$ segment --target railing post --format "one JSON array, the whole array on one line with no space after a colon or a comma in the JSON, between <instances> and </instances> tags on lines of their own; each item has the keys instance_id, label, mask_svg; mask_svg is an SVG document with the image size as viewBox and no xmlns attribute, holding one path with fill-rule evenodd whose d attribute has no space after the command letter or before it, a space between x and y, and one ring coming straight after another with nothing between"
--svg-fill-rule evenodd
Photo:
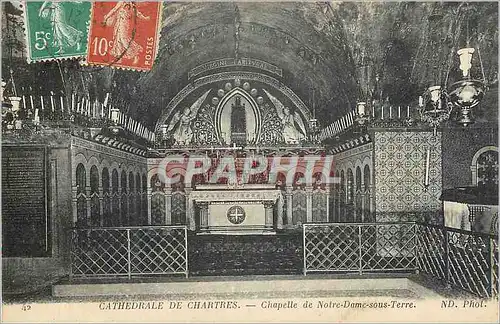
<instances>
[{"instance_id":1,"label":"railing post","mask_svg":"<svg viewBox=\"0 0 500 324\"><path fill-rule=\"evenodd\" d=\"M185 260L186 264L185 271L186 277L187 279L189 274L188 257L188 239L187 234L188 236L187 228L188 227L184 226L184 230L185 244Z\"/></svg>"},{"instance_id":2,"label":"railing post","mask_svg":"<svg viewBox=\"0 0 500 324\"><path fill-rule=\"evenodd\" d=\"M445 229L444 227L440 229L444 232L444 247L445 259L444 257L445 263L445 281L448 288L451 286L450 277L450 264L449 245L449 233L446 228Z\"/></svg>"},{"instance_id":3,"label":"railing post","mask_svg":"<svg viewBox=\"0 0 500 324\"><path fill-rule=\"evenodd\" d=\"M72 280L73 276L73 255L72 257L73 251L73 245L74 245L73 241L74 229L70 229L70 235L69 254L69 262L70 266L69 277L70 281Z\"/></svg>"},{"instance_id":4,"label":"railing post","mask_svg":"<svg viewBox=\"0 0 500 324\"><path fill-rule=\"evenodd\" d=\"M302 225L303 241L303 273L305 277L307 273L306 253L306 233L305 235L306 227L308 225L304 224Z\"/></svg>"},{"instance_id":5,"label":"railing post","mask_svg":"<svg viewBox=\"0 0 500 324\"><path fill-rule=\"evenodd\" d=\"M363 256L362 251L362 229L361 225L358 224L358 236L359 254L359 274L362 275L362 264L363 266L362 260ZM375 226L375 231L376 229L376 224Z\"/></svg>"},{"instance_id":6,"label":"railing post","mask_svg":"<svg viewBox=\"0 0 500 324\"><path fill-rule=\"evenodd\" d=\"M493 238L489 237L487 241L488 241L489 246L487 250L489 255L488 256L487 261L488 259L489 279L489 297L493 297L494 293L494 274L493 276L495 262L494 261L494 253L495 253L494 249L494 245Z\"/></svg>"},{"instance_id":7,"label":"railing post","mask_svg":"<svg viewBox=\"0 0 500 324\"><path fill-rule=\"evenodd\" d=\"M128 257L127 255L128 265L128 278L131 279L131 248L130 233L130 229L126 229L127 233L127 249Z\"/></svg>"},{"instance_id":8,"label":"railing post","mask_svg":"<svg viewBox=\"0 0 500 324\"><path fill-rule=\"evenodd\" d=\"M415 273L418 274L419 274L420 270L420 266L419 243L420 243L419 236L419 231L418 231L420 224L414 223L413 222L414 230L414 235L415 241L414 250L414 254L416 261L416 266Z\"/></svg>"}]
</instances>

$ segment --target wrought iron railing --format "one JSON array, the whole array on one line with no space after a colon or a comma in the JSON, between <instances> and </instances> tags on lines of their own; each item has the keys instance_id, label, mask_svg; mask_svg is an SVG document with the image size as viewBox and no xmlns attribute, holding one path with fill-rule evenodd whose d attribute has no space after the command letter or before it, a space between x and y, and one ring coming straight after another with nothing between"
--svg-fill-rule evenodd
<instances>
[{"instance_id":1,"label":"wrought iron railing","mask_svg":"<svg viewBox=\"0 0 500 324\"><path fill-rule=\"evenodd\" d=\"M481 297L498 296L498 237L483 233L477 233L453 228L424 224L418 224L418 258L421 271L443 280L451 286L459 287Z\"/></svg>"},{"instance_id":2,"label":"wrought iron railing","mask_svg":"<svg viewBox=\"0 0 500 324\"><path fill-rule=\"evenodd\" d=\"M124 276L130 277L139 275L182 274L188 275L187 230L185 226L144 226L142 227L118 227L96 228L72 228L70 253L71 261L71 268L70 277L91 277Z\"/></svg>"},{"instance_id":3,"label":"wrought iron railing","mask_svg":"<svg viewBox=\"0 0 500 324\"><path fill-rule=\"evenodd\" d=\"M414 222L401 222L399 223L341 223L303 224L304 264L304 275L313 272L332 272L341 273L356 272L360 274L371 272L412 272L419 271L445 281L448 285L458 287L482 297L498 296L499 287L498 272L498 236L427 224L418 224Z\"/></svg>"},{"instance_id":4,"label":"wrought iron railing","mask_svg":"<svg viewBox=\"0 0 500 324\"><path fill-rule=\"evenodd\" d=\"M393 271L401 272L417 270L416 246L417 242L417 225L413 223L337 223L309 224L305 223L303 227L304 253L304 274L311 272L356 272L360 274L368 272Z\"/></svg>"}]
</instances>

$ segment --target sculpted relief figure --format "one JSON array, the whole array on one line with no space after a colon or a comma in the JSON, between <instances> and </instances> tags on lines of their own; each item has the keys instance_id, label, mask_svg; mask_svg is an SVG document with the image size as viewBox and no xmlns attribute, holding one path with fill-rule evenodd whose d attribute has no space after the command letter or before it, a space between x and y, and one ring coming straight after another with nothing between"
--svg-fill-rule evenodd
<instances>
[{"instance_id":1,"label":"sculpted relief figure","mask_svg":"<svg viewBox=\"0 0 500 324\"><path fill-rule=\"evenodd\" d=\"M187 107L182 111L177 111L174 115L167 128L166 132L172 135L172 137L175 141L175 145L191 145L193 136L193 131L191 127L192 122L196 117L199 109L206 98L210 90L204 93L205 94L195 101L191 107Z\"/></svg>"},{"instance_id":2,"label":"sculpted relief figure","mask_svg":"<svg viewBox=\"0 0 500 324\"><path fill-rule=\"evenodd\" d=\"M168 133L172 132L175 126L176 128L172 135L174 139L176 144L185 145L190 145L193 135L191 127L191 122L196 116L196 112L192 112L189 107L186 107L182 113L179 111L175 114L171 121L167 130Z\"/></svg>"},{"instance_id":3,"label":"sculpted relief figure","mask_svg":"<svg viewBox=\"0 0 500 324\"><path fill-rule=\"evenodd\" d=\"M265 90L264 90L271 101L274 105L276 109L279 118L281 119L283 127L283 135L285 143L290 144L296 144L305 139L306 131L304 123L298 112L296 111L292 114L289 108L283 105L280 101Z\"/></svg>"}]
</instances>

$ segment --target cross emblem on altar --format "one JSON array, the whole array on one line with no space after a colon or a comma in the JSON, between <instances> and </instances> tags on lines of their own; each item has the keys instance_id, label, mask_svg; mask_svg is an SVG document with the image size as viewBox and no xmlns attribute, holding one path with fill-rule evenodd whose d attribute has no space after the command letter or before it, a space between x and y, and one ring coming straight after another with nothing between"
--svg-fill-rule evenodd
<instances>
[{"instance_id":1,"label":"cross emblem on altar","mask_svg":"<svg viewBox=\"0 0 500 324\"><path fill-rule=\"evenodd\" d=\"M241 224L245 219L245 212L243 208L239 206L233 206L229 208L227 212L227 217L229 221L233 224Z\"/></svg>"}]
</instances>

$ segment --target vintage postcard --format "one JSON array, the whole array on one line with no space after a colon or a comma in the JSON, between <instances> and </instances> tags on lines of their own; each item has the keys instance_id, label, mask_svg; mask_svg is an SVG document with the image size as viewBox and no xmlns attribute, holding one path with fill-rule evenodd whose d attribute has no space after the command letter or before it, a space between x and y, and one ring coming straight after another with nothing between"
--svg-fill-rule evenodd
<instances>
[{"instance_id":1,"label":"vintage postcard","mask_svg":"<svg viewBox=\"0 0 500 324\"><path fill-rule=\"evenodd\" d=\"M1 1L2 27L1 209L2 249L2 321L6 323L145 322L406 323L499 323L498 178L498 2L325 1L209 1L68 1L24 2Z\"/></svg>"},{"instance_id":2,"label":"vintage postcard","mask_svg":"<svg viewBox=\"0 0 500 324\"><path fill-rule=\"evenodd\" d=\"M90 10L91 3L87 1L70 1L66 2L54 1L28 1L25 6L25 15L28 59L35 62L40 61L79 57L84 57L87 52L87 44Z\"/></svg>"},{"instance_id":3,"label":"vintage postcard","mask_svg":"<svg viewBox=\"0 0 500 324\"><path fill-rule=\"evenodd\" d=\"M136 70L150 70L156 58L159 39L162 2L131 2L122 1L118 2L93 2L89 42L89 49L87 60L90 64L129 68Z\"/></svg>"}]
</instances>

